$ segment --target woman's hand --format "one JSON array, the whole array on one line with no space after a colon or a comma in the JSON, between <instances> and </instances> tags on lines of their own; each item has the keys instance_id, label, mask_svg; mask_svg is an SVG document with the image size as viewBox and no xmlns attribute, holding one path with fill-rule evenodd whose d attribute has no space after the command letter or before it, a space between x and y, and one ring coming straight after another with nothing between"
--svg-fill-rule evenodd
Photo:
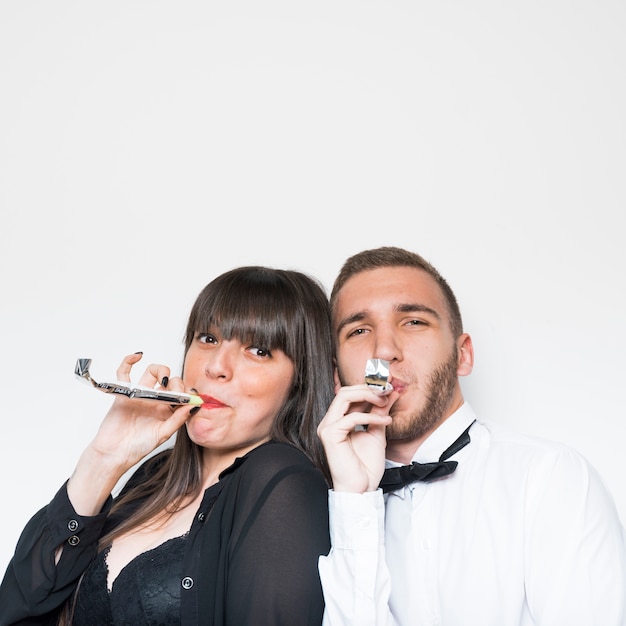
<instances>
[{"instance_id":1,"label":"woman's hand","mask_svg":"<svg viewBox=\"0 0 626 626\"><path fill-rule=\"evenodd\" d=\"M117 482L124 473L166 441L185 423L193 407L184 405L175 409L165 403L116 396L95 437L84 451L68 484L68 493L77 513L84 515L93 515L99 512ZM144 387L156 388L165 382L169 391L185 391L181 378L170 378L170 370L166 365L150 364L142 375L138 384ZM117 380L129 383L132 367L143 358L140 352L125 357L116 372Z\"/></svg>"},{"instance_id":2,"label":"woman's hand","mask_svg":"<svg viewBox=\"0 0 626 626\"><path fill-rule=\"evenodd\" d=\"M364 384L340 388L319 426L317 431L325 449L330 469L334 490L361 493L377 489L384 470L386 441L385 434L385 427L390 424L392 419L388 414L389 409L399 394L394 392L384 395Z\"/></svg>"},{"instance_id":3,"label":"woman's hand","mask_svg":"<svg viewBox=\"0 0 626 626\"><path fill-rule=\"evenodd\" d=\"M100 427L96 436L90 445L96 452L104 457L109 457L112 464L117 464L126 471L163 443L187 420L191 406L185 405L175 410L166 403L127 398L123 396L116 396ZM166 365L150 364L137 383L143 387L158 388L165 379L169 391L185 391L181 378L170 378L170 370ZM116 372L116 380L129 383L132 367L142 359L142 353L136 353L125 357Z\"/></svg>"}]
</instances>

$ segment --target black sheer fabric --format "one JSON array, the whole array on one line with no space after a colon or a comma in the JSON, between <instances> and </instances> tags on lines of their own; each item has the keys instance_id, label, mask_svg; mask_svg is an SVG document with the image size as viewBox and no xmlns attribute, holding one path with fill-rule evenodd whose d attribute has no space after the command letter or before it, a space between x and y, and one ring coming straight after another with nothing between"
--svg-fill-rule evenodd
<instances>
[{"instance_id":1,"label":"black sheer fabric","mask_svg":"<svg viewBox=\"0 0 626 626\"><path fill-rule=\"evenodd\" d=\"M166 602L168 611L180 605L180 623L184 626L319 626L322 622L324 603L317 567L319 556L328 553L330 546L328 527L328 488L322 475L301 452L289 444L269 442L251 451L222 473L218 482L207 490L184 543L182 561L166 559L168 593L181 598ZM114 516L108 516L110 501L101 515L90 518L78 517L69 502L64 485L49 505L34 516L24 530L0 588L0 626L52 626L66 599L73 595L83 573L96 558L96 547L98 538L143 504L140 499ZM142 482L170 452L165 451L139 468L128 482L126 487ZM152 609L143 604L137 611L149 611L138 621L113 621L114 624L131 623L135 625L178 622L149 621ZM148 583L135 572L132 584L145 596L150 594ZM55 566L54 555L58 545L63 545L62 560ZM94 578L84 583L98 585L96 574L98 564L94 563ZM133 568L144 569L141 559L125 573L132 575ZM94 594L107 593L105 581ZM158 616L159 620L169 620L168 613ZM91 625L108 622L91 619ZM81 617L80 626L90 622ZM145 553L147 559L156 555Z\"/></svg>"},{"instance_id":2,"label":"black sheer fabric","mask_svg":"<svg viewBox=\"0 0 626 626\"><path fill-rule=\"evenodd\" d=\"M214 624L268 626L320 625L322 620L323 606L317 564L319 555L328 553L327 509L318 502L322 496L327 500L327 489L314 481L303 481L302 468L292 465L285 466L284 460L260 451L258 462L243 464L236 497L225 501L222 516L229 523L221 528L229 538L214 545L219 567L214 572L214 582L219 590L213 608L204 598L200 598L200 610L215 611Z\"/></svg>"},{"instance_id":3,"label":"black sheer fabric","mask_svg":"<svg viewBox=\"0 0 626 626\"><path fill-rule=\"evenodd\" d=\"M114 581L110 593L107 588L107 580L108 570L106 561L108 549L100 554L86 571L79 588L73 616L73 626L126 626L130 624L150 626L174 626L180 624L180 604L181 578L186 535L169 540L151 550L137 556L124 567Z\"/></svg>"}]
</instances>

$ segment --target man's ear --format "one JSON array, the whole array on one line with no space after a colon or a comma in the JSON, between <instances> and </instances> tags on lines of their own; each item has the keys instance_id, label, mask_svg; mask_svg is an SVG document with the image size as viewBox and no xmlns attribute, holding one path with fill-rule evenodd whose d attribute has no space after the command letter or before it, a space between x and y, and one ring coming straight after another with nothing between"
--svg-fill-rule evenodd
<instances>
[{"instance_id":1,"label":"man's ear","mask_svg":"<svg viewBox=\"0 0 626 626\"><path fill-rule=\"evenodd\" d=\"M338 372L336 361L335 360L334 369L334 377L335 389L335 393L339 393L338 392L342 385L341 384Z\"/></svg>"},{"instance_id":2,"label":"man's ear","mask_svg":"<svg viewBox=\"0 0 626 626\"><path fill-rule=\"evenodd\" d=\"M472 341L470 335L464 332L457 340L458 358L458 365L457 372L459 376L465 376L472 373L474 361L474 354Z\"/></svg>"}]
</instances>

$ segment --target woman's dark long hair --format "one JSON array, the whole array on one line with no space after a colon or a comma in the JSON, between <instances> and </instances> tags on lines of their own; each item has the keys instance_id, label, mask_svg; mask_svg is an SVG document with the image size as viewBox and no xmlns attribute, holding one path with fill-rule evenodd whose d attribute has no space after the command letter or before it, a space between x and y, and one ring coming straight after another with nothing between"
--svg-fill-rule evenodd
<instances>
[{"instance_id":1,"label":"woman's dark long hair","mask_svg":"<svg viewBox=\"0 0 626 626\"><path fill-rule=\"evenodd\" d=\"M192 308L187 325L184 342L186 354L197 333L205 332L216 327L225 340L236 339L271 350L282 350L294 363L294 380L288 396L272 422L271 438L278 441L289 442L304 452L323 473L330 485L330 478L322 445L317 435L317 427L334 396L333 360L329 302L322 285L315 279L298 271L277 269L259 266L234 268L211 281L199 294ZM177 432L172 452L156 471L146 471L146 479L121 494L114 503L110 515L134 500L145 500L136 512L100 539L99 550L105 549L118 536L149 521L178 510L185 500L193 500L202 488L202 448L190 440L185 425ZM66 603L58 624L71 624L72 599ZM144 464L147 470L153 461L149 458Z\"/></svg>"},{"instance_id":2,"label":"woman's dark long hair","mask_svg":"<svg viewBox=\"0 0 626 626\"><path fill-rule=\"evenodd\" d=\"M292 387L285 402L272 422L271 438L278 441L289 442L304 452L321 470L329 482L329 474L322 446L317 435L317 427L334 396L332 340L328 299L322 286L316 279L297 271L254 266L231 269L210 282L197 297L189 316L185 337L185 355L197 334L216 327L224 340L236 339L271 350L281 350L293 361L295 373ZM115 537L168 511L177 511L183 500L198 494L202 486L202 448L192 442L184 425L177 433L172 453L156 473L148 473L146 480L121 495L112 507L112 513L129 502L140 498L146 500L137 512L101 539L100 547L108 546Z\"/></svg>"}]
</instances>

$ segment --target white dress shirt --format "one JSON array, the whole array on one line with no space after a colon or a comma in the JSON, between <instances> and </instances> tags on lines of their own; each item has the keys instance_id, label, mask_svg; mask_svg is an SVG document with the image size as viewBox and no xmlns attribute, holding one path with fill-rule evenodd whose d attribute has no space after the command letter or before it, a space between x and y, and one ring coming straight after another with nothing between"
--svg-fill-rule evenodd
<instances>
[{"instance_id":1,"label":"white dress shirt","mask_svg":"<svg viewBox=\"0 0 626 626\"><path fill-rule=\"evenodd\" d=\"M332 549L328 556L320 556L319 567L326 603L324 626L626 626L626 535L613 500L597 473L580 454L560 444L521 435L496 424L476 421L470 429L471 443L451 457L459 463L454 474L431 483L416 483L385 495L380 490L363 494L329 492ZM420 462L434 461L476 418L467 402L422 443L413 460Z\"/></svg>"}]
</instances>

